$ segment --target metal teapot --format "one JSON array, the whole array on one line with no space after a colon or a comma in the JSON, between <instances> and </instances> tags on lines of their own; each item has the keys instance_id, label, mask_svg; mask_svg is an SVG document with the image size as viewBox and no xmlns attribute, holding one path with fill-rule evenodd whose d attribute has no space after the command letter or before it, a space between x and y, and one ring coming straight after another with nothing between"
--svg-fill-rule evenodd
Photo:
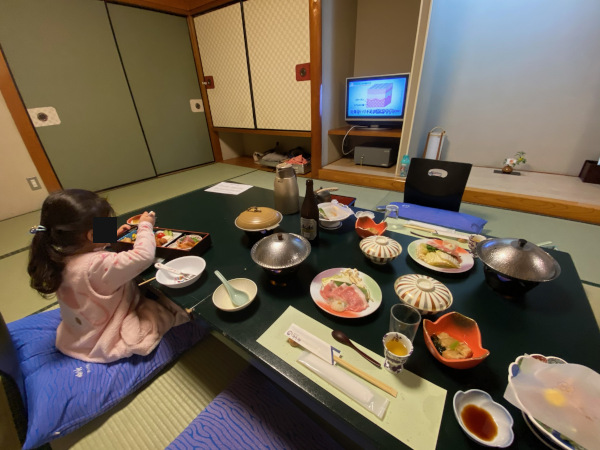
<instances>
[{"instance_id":1,"label":"metal teapot","mask_svg":"<svg viewBox=\"0 0 600 450\"><path fill-rule=\"evenodd\" d=\"M274 182L274 204L276 210L283 214L293 214L299 212L299 192L296 175L295 171L291 164L285 163L281 163L276 166L276 174Z\"/></svg>"}]
</instances>

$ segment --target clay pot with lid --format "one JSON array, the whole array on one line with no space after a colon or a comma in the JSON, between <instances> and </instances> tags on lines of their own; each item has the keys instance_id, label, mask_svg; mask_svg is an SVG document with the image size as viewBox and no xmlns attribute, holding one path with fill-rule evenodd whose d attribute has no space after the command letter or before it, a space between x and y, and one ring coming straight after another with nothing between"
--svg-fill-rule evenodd
<instances>
[{"instance_id":1,"label":"clay pot with lid","mask_svg":"<svg viewBox=\"0 0 600 450\"><path fill-rule=\"evenodd\" d=\"M308 257L311 251L311 246L308 240L302 236L292 233L277 232L269 236L264 237L253 245L250 254L253 261L268 272L273 277L282 278L295 272L303 261Z\"/></svg>"},{"instance_id":2,"label":"clay pot with lid","mask_svg":"<svg viewBox=\"0 0 600 450\"><path fill-rule=\"evenodd\" d=\"M476 249L477 255L484 264L484 272L487 283L495 290L504 295L514 297L521 296L540 283L554 280L560 275L561 269L557 261L549 254L536 245L524 239L499 238L495 239L488 239L477 244Z\"/></svg>"},{"instance_id":3,"label":"clay pot with lid","mask_svg":"<svg viewBox=\"0 0 600 450\"><path fill-rule=\"evenodd\" d=\"M247 209L238 215L234 222L236 227L246 232L250 237L257 238L263 237L272 233L273 230L277 228L283 217L279 211L266 207L251 206Z\"/></svg>"}]
</instances>

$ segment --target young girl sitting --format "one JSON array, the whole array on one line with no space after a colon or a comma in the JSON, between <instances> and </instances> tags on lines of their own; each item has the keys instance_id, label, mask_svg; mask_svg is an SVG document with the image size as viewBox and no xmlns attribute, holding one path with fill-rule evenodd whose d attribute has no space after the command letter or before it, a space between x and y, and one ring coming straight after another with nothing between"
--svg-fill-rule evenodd
<instances>
[{"instance_id":1,"label":"young girl sitting","mask_svg":"<svg viewBox=\"0 0 600 450\"><path fill-rule=\"evenodd\" d=\"M52 193L46 199L42 207L40 225L31 229L34 236L31 244L28 268L32 287L45 296L56 293L61 312L62 320L57 330L56 347L65 354L78 359L93 362L111 362L134 354L147 355L157 346L161 338L170 328L188 321L189 317L183 310L166 298L156 301L144 298L133 279L152 264L155 256L156 245L153 229L155 217L153 212L142 214L138 227L137 237L132 250L118 253L104 251L106 244L93 243L93 218L98 217L112 217L114 213L109 203L94 193L86 190L70 189ZM130 227L124 226L119 229L119 234Z\"/></svg>"}]
</instances>

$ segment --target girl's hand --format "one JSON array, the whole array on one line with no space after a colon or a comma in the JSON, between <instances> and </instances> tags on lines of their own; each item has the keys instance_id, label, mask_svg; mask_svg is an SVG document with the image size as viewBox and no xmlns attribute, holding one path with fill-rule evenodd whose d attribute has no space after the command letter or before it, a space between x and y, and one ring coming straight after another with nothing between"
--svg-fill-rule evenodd
<instances>
[{"instance_id":1,"label":"girl's hand","mask_svg":"<svg viewBox=\"0 0 600 450\"><path fill-rule=\"evenodd\" d=\"M141 216L139 220L139 222L149 222L153 227L155 223L155 213L152 211L148 212L144 212Z\"/></svg>"},{"instance_id":2,"label":"girl's hand","mask_svg":"<svg viewBox=\"0 0 600 450\"><path fill-rule=\"evenodd\" d=\"M123 234L124 234L131 229L131 226L127 224L123 224L125 225L120 226L117 231L117 236L119 237Z\"/></svg>"}]
</instances>

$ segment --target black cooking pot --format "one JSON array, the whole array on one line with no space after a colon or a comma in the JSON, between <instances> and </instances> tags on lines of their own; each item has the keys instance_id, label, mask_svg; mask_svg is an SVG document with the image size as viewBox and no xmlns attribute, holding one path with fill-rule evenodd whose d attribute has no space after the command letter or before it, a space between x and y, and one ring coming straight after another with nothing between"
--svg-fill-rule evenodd
<instances>
[{"instance_id":1,"label":"black cooking pot","mask_svg":"<svg viewBox=\"0 0 600 450\"><path fill-rule=\"evenodd\" d=\"M483 263L486 282L495 290L503 295L514 297L521 296L540 283L550 281L558 277L561 271L560 267L554 258L539 247L523 239L488 239L477 244L476 253Z\"/></svg>"}]
</instances>

